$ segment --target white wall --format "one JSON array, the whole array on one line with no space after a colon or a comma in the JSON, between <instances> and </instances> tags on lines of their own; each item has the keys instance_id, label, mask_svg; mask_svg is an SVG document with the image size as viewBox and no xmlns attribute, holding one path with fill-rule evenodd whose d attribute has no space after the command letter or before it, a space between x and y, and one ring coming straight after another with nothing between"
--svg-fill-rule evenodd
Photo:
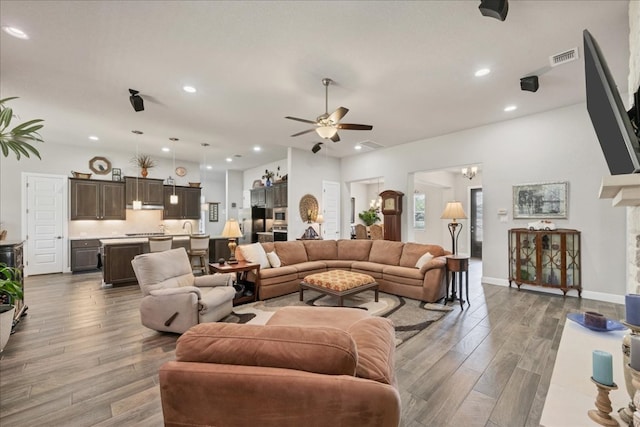
<instances>
[{"instance_id":1,"label":"white wall","mask_svg":"<svg viewBox=\"0 0 640 427\"><path fill-rule=\"evenodd\" d=\"M394 189L406 192L408 175L417 171L444 169L463 164L482 164L484 208L483 280L492 283L506 283L508 266L507 251L507 229L524 226L527 221L512 219L512 186L516 184L551 181L569 181L569 206L568 219L555 221L561 227L582 230L582 248L583 286L585 290L618 295L624 295L624 241L625 215L623 211L610 209L609 202L597 199L601 178L608 170L584 103L560 109L368 153L343 159L341 167L343 181L355 181L373 175L375 170L384 170L385 189ZM495 214L499 208L508 208L510 221L501 223ZM407 216L403 215L403 241L407 235Z\"/></svg>"}]
</instances>

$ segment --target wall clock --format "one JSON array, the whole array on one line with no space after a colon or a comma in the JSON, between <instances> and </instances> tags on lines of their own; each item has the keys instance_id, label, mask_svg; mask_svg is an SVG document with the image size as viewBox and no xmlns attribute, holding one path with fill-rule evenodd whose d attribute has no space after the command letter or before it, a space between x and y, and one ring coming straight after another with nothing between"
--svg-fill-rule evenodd
<instances>
[{"instance_id":1,"label":"wall clock","mask_svg":"<svg viewBox=\"0 0 640 427\"><path fill-rule=\"evenodd\" d=\"M110 161L104 157L96 156L89 161L89 166L92 171L97 174L101 175L105 175L111 172L112 167Z\"/></svg>"},{"instance_id":2,"label":"wall clock","mask_svg":"<svg viewBox=\"0 0 640 427\"><path fill-rule=\"evenodd\" d=\"M187 173L187 169L181 166L179 168L178 166L175 170L176 175L180 177L184 177Z\"/></svg>"}]
</instances>

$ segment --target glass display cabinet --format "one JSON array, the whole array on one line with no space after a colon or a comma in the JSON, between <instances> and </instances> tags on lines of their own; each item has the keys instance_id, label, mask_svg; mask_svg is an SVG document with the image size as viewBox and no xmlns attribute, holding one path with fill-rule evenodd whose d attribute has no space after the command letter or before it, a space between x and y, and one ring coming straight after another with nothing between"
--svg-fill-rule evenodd
<instances>
[{"instance_id":1,"label":"glass display cabinet","mask_svg":"<svg viewBox=\"0 0 640 427\"><path fill-rule=\"evenodd\" d=\"M518 288L523 284L560 289L565 296L568 290L575 289L581 297L581 267L580 232L576 230L564 229L535 231L524 228L517 228L508 230L509 250L509 287L514 281Z\"/></svg>"}]
</instances>

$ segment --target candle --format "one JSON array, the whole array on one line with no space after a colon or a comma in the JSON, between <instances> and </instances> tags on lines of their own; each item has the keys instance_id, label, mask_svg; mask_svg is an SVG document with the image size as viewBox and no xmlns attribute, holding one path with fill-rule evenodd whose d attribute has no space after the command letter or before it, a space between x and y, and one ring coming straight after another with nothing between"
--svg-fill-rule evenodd
<instances>
[{"instance_id":1,"label":"candle","mask_svg":"<svg viewBox=\"0 0 640 427\"><path fill-rule=\"evenodd\" d=\"M631 343L630 350L631 348L630 357L630 364L631 368L637 371L640 371L640 336L631 336Z\"/></svg>"},{"instance_id":2,"label":"candle","mask_svg":"<svg viewBox=\"0 0 640 427\"><path fill-rule=\"evenodd\" d=\"M615 383L613 381L613 376L612 355L607 352L599 350L593 350L592 356L593 362L593 379L597 382L606 385L611 386Z\"/></svg>"},{"instance_id":3,"label":"candle","mask_svg":"<svg viewBox=\"0 0 640 427\"><path fill-rule=\"evenodd\" d=\"M640 294L629 294L625 296L626 316L626 322L631 325L640 326Z\"/></svg>"}]
</instances>

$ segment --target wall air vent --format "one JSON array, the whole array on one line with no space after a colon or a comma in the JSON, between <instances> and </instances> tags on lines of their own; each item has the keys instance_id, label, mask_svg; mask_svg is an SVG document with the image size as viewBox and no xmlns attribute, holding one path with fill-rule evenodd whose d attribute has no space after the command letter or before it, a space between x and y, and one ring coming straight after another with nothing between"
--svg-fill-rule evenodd
<instances>
[{"instance_id":1,"label":"wall air vent","mask_svg":"<svg viewBox=\"0 0 640 427\"><path fill-rule=\"evenodd\" d=\"M375 142L370 140L367 140L359 143L362 147L365 147L373 150L385 147Z\"/></svg>"},{"instance_id":2,"label":"wall air vent","mask_svg":"<svg viewBox=\"0 0 640 427\"><path fill-rule=\"evenodd\" d=\"M553 67L569 62L573 61L579 58L578 51L578 47L562 52L549 57L550 65Z\"/></svg>"}]
</instances>

